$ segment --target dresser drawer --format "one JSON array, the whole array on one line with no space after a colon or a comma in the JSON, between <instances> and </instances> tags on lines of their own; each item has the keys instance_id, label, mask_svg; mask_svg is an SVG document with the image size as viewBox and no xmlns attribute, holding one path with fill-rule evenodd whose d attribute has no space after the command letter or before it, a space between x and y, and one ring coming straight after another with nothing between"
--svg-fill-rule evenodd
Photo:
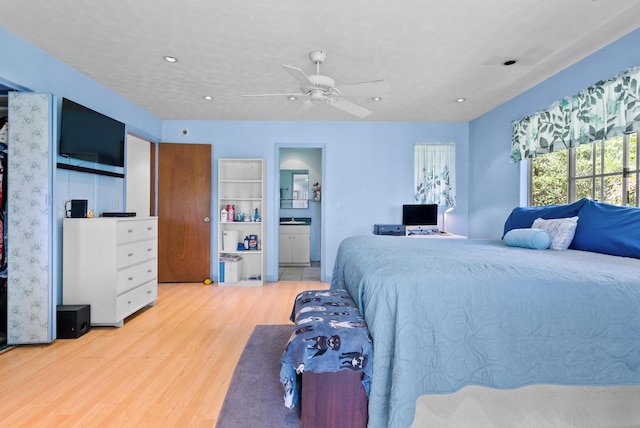
<instances>
[{"instance_id":1,"label":"dresser drawer","mask_svg":"<svg viewBox=\"0 0 640 428\"><path fill-rule=\"evenodd\" d=\"M117 243L123 243L148 239L155 238L157 237L157 222L154 220L139 220L135 221L119 221L117 224Z\"/></svg>"},{"instance_id":2,"label":"dresser drawer","mask_svg":"<svg viewBox=\"0 0 640 428\"><path fill-rule=\"evenodd\" d=\"M117 294L121 294L144 283L157 277L157 260L153 259L143 263L118 271L117 280Z\"/></svg>"},{"instance_id":3,"label":"dresser drawer","mask_svg":"<svg viewBox=\"0 0 640 428\"><path fill-rule=\"evenodd\" d=\"M136 242L118 246L117 249L117 268L120 269L146 260L157 259L157 241L153 239L151 240Z\"/></svg>"},{"instance_id":4,"label":"dresser drawer","mask_svg":"<svg viewBox=\"0 0 640 428\"><path fill-rule=\"evenodd\" d=\"M148 283L143 285L117 297L116 302L116 320L118 321L122 320L146 305L150 304L157 299L157 281L151 281Z\"/></svg>"}]
</instances>

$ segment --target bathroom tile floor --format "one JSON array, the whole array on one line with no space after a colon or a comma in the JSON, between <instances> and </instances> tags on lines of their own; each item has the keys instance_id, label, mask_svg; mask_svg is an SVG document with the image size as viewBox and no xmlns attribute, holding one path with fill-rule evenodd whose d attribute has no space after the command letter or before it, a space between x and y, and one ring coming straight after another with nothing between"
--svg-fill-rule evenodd
<instances>
[{"instance_id":1,"label":"bathroom tile floor","mask_svg":"<svg viewBox=\"0 0 640 428\"><path fill-rule=\"evenodd\" d=\"M320 281L320 261L316 262L312 262L310 267L279 267L279 281Z\"/></svg>"}]
</instances>

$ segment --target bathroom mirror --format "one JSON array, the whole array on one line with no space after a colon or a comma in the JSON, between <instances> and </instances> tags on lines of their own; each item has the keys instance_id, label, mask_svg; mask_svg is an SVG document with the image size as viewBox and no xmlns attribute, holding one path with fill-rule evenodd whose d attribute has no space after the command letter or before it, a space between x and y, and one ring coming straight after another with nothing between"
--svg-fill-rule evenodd
<instances>
[{"instance_id":1,"label":"bathroom mirror","mask_svg":"<svg viewBox=\"0 0 640 428\"><path fill-rule=\"evenodd\" d=\"M297 208L304 209L308 208L309 198L309 181L308 170L280 170L280 208Z\"/></svg>"}]
</instances>

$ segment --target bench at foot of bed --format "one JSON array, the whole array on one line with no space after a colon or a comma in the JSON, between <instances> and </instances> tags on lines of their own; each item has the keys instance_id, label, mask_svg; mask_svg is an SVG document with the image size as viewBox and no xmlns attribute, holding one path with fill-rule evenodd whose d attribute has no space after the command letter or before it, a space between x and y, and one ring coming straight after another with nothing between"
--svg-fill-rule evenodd
<instances>
[{"instance_id":1,"label":"bench at foot of bed","mask_svg":"<svg viewBox=\"0 0 640 428\"><path fill-rule=\"evenodd\" d=\"M302 376L301 401L301 428L363 428L367 427L368 407L368 399L362 383L362 372L342 370L340 371L323 373L305 372Z\"/></svg>"},{"instance_id":2,"label":"bench at foot of bed","mask_svg":"<svg viewBox=\"0 0 640 428\"><path fill-rule=\"evenodd\" d=\"M298 403L299 386L301 383L301 420L303 428L367 427L368 397L372 359L372 343L366 324L353 300L345 290L313 290L300 293L296 298L290 319L295 323L291 337L283 354L280 378L285 390L285 406L292 408Z\"/></svg>"}]
</instances>

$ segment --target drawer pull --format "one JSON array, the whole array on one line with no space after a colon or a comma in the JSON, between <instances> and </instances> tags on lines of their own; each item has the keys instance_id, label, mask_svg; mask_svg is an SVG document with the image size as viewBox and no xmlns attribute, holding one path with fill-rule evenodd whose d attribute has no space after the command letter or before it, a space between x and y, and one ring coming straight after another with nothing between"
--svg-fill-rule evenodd
<instances>
[{"instance_id":1,"label":"drawer pull","mask_svg":"<svg viewBox=\"0 0 640 428\"><path fill-rule=\"evenodd\" d=\"M147 290L147 294L151 294L151 290Z\"/></svg>"},{"instance_id":2,"label":"drawer pull","mask_svg":"<svg viewBox=\"0 0 640 428\"><path fill-rule=\"evenodd\" d=\"M151 273L152 273L152 269L150 269L146 272Z\"/></svg>"},{"instance_id":3,"label":"drawer pull","mask_svg":"<svg viewBox=\"0 0 640 428\"><path fill-rule=\"evenodd\" d=\"M152 251L152 248L148 248L147 251L150 252Z\"/></svg>"},{"instance_id":4,"label":"drawer pull","mask_svg":"<svg viewBox=\"0 0 640 428\"><path fill-rule=\"evenodd\" d=\"M132 281L133 279L133 277L131 276L127 278L129 279L127 280Z\"/></svg>"},{"instance_id":5,"label":"drawer pull","mask_svg":"<svg viewBox=\"0 0 640 428\"><path fill-rule=\"evenodd\" d=\"M133 255L133 253L128 253L128 257L132 257Z\"/></svg>"},{"instance_id":6,"label":"drawer pull","mask_svg":"<svg viewBox=\"0 0 640 428\"><path fill-rule=\"evenodd\" d=\"M147 230L150 231L152 230L152 227L148 227Z\"/></svg>"},{"instance_id":7,"label":"drawer pull","mask_svg":"<svg viewBox=\"0 0 640 428\"><path fill-rule=\"evenodd\" d=\"M133 229L128 229L127 233L128 232L129 233L133 233Z\"/></svg>"}]
</instances>

